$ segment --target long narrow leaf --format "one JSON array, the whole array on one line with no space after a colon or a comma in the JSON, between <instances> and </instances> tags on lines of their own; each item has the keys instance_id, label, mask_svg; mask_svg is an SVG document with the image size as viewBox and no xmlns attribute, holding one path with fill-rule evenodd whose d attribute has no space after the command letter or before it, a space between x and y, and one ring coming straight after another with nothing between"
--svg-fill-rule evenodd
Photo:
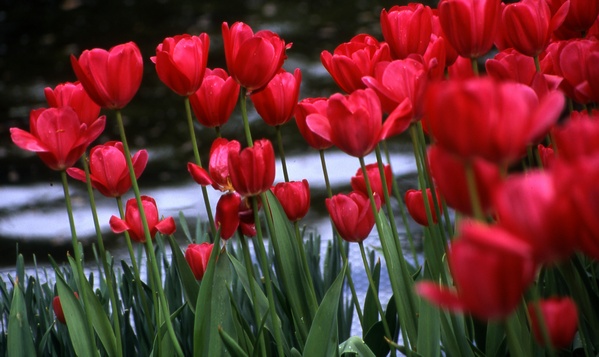
<instances>
[{"instance_id":1,"label":"long narrow leaf","mask_svg":"<svg viewBox=\"0 0 599 357\"><path fill-rule=\"evenodd\" d=\"M33 341L33 337L31 332L31 328L28 321L26 303L20 286L17 282L13 290L13 296L10 311L8 330L8 356L35 356L36 354Z\"/></svg>"}]
</instances>

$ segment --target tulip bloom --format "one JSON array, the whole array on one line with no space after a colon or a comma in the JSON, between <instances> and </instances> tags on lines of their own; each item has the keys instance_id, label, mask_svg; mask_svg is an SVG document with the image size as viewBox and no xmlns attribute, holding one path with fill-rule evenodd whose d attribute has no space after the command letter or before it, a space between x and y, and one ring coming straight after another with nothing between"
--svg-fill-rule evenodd
<instances>
[{"instance_id":1,"label":"tulip bloom","mask_svg":"<svg viewBox=\"0 0 599 357\"><path fill-rule=\"evenodd\" d=\"M113 215L110 219L109 223L113 232L118 234L128 230L131 239L137 242L144 243L146 239L139 209L135 198L131 198L126 203L125 219L119 218ZM158 231L166 235L172 234L176 231L175 221L171 216L159 221L159 215L155 200L151 197L147 196L141 196L144 211L152 239Z\"/></svg>"},{"instance_id":2,"label":"tulip bloom","mask_svg":"<svg viewBox=\"0 0 599 357\"><path fill-rule=\"evenodd\" d=\"M202 84L198 90L189 97L191 106L195 116L200 123L207 127L219 127L225 124L229 119L237 103L239 95L240 85L221 68L215 68L214 70L206 69Z\"/></svg>"},{"instance_id":3,"label":"tulip bloom","mask_svg":"<svg viewBox=\"0 0 599 357\"><path fill-rule=\"evenodd\" d=\"M275 126L283 125L291 119L293 115L298 101L301 81L301 72L299 68L292 74L283 70L276 74L263 90L252 94L250 97L256 110L260 116L268 125Z\"/></svg>"},{"instance_id":4,"label":"tulip bloom","mask_svg":"<svg viewBox=\"0 0 599 357\"><path fill-rule=\"evenodd\" d=\"M429 226L429 222L426 213L425 202L421 190L409 189L406 193L404 199L407 209L411 217L419 224L425 226ZM432 220L435 225L438 221L438 218L436 214L433 198L430 188L426 188L426 192L428 201L431 212ZM437 202L439 205L440 212L442 213L442 207L440 204L440 199L438 195L438 191L436 191L437 195Z\"/></svg>"},{"instance_id":5,"label":"tulip bloom","mask_svg":"<svg viewBox=\"0 0 599 357\"><path fill-rule=\"evenodd\" d=\"M157 73L160 80L178 95L187 97L197 91L201 86L207 63L210 42L207 34L203 33L198 36L193 36L186 34L165 38L161 44L156 47L156 56L151 57L152 62L155 63Z\"/></svg>"},{"instance_id":6,"label":"tulip bloom","mask_svg":"<svg viewBox=\"0 0 599 357\"><path fill-rule=\"evenodd\" d=\"M581 104L586 104L599 101L599 71L596 67L599 60L599 41L589 40L571 40L558 47L557 60L553 63L556 69L557 75L561 75L564 79L561 87L568 97Z\"/></svg>"},{"instance_id":7,"label":"tulip bloom","mask_svg":"<svg viewBox=\"0 0 599 357\"><path fill-rule=\"evenodd\" d=\"M290 44L286 46L284 41L276 34L267 30L263 30L254 34L252 30L248 25L241 22L236 22L230 28L225 21L222 25L222 32L226 61L228 70L232 77L243 87L249 92L253 92L266 86L282 66L286 57L285 50L290 47Z\"/></svg>"},{"instance_id":8,"label":"tulip bloom","mask_svg":"<svg viewBox=\"0 0 599 357\"><path fill-rule=\"evenodd\" d=\"M332 220L341 238L349 242L362 242L368 237L375 223L375 218L371 208L369 198L363 193L354 191L349 194L338 194L325 200L325 204ZM376 206L378 211L381 205L380 198L376 194L375 197Z\"/></svg>"},{"instance_id":9,"label":"tulip bloom","mask_svg":"<svg viewBox=\"0 0 599 357\"><path fill-rule=\"evenodd\" d=\"M356 90L365 88L361 78L368 75L372 76L377 63L391 60L389 46L385 43L381 43L372 36L365 34L360 34L355 36L348 42L342 44L337 47L332 54L327 51L321 51L321 62L341 89L347 93L351 93Z\"/></svg>"},{"instance_id":10,"label":"tulip bloom","mask_svg":"<svg viewBox=\"0 0 599 357\"><path fill-rule=\"evenodd\" d=\"M185 252L185 258L189 265L193 273L196 280L202 280L206 270L213 248L214 244L205 242L200 244L189 244Z\"/></svg>"},{"instance_id":11,"label":"tulip bloom","mask_svg":"<svg viewBox=\"0 0 599 357\"><path fill-rule=\"evenodd\" d=\"M500 0L441 0L438 5L438 11L440 23L446 38L457 52L460 56L468 58L477 58L487 53L492 47L498 30L499 22Z\"/></svg>"},{"instance_id":12,"label":"tulip bloom","mask_svg":"<svg viewBox=\"0 0 599 357\"><path fill-rule=\"evenodd\" d=\"M433 13L430 7L417 3L411 3L405 6L394 5L389 11L382 10L380 16L380 23L384 39L389 45L392 55L394 59L403 59L413 54L423 55L427 49L432 31L432 21Z\"/></svg>"},{"instance_id":13,"label":"tulip bloom","mask_svg":"<svg viewBox=\"0 0 599 357\"><path fill-rule=\"evenodd\" d=\"M425 96L425 127L438 145L466 160L478 157L503 165L508 165L519 159L526 150L527 145L533 144L547 133L550 127L557 122L565 102L563 95L557 91L549 93L540 100L531 88L522 84L506 82L499 83L488 78L475 78L469 80L438 83L431 85Z\"/></svg>"},{"instance_id":14,"label":"tulip bloom","mask_svg":"<svg viewBox=\"0 0 599 357\"><path fill-rule=\"evenodd\" d=\"M384 190L379 170L378 163L374 163L366 165L366 169L372 192L377 194L381 200L381 204L385 204L385 199ZM362 170L359 168L351 179L351 186L353 190L361 192L367 195L367 189ZM390 195L392 191L393 174L390 165L384 165L385 183L387 187L387 191Z\"/></svg>"},{"instance_id":15,"label":"tulip bloom","mask_svg":"<svg viewBox=\"0 0 599 357\"><path fill-rule=\"evenodd\" d=\"M113 47L109 50L99 49L85 50L78 59L71 54L71 63L76 76L92 99L102 107L110 109L121 109L129 103L140 87L143 71L143 60L139 49L135 43L130 42Z\"/></svg>"},{"instance_id":16,"label":"tulip bloom","mask_svg":"<svg viewBox=\"0 0 599 357\"><path fill-rule=\"evenodd\" d=\"M323 138L311 130L307 124L307 117L311 114L319 114L326 115L328 104L328 100L325 98L305 98L297 104L295 111L295 119L299 132L307 143L316 150L323 150L332 146L331 142Z\"/></svg>"},{"instance_id":17,"label":"tulip bloom","mask_svg":"<svg viewBox=\"0 0 599 357\"><path fill-rule=\"evenodd\" d=\"M456 288L455 290L439 286L432 282L421 282L416 285L416 291L422 296L436 305L454 311L462 311L471 314L481 320L498 319L507 317L518 305L521 301L523 292L533 280L536 272L536 266L531 256L531 248L526 244L499 227L489 226L477 222L467 221L461 224L459 236L455 238L448 252L448 263Z\"/></svg>"},{"instance_id":18,"label":"tulip bloom","mask_svg":"<svg viewBox=\"0 0 599 357\"><path fill-rule=\"evenodd\" d=\"M548 333L551 345L556 348L567 348L571 344L578 329L578 311L576 303L569 297L555 297L539 301L539 308L546 328ZM534 336L537 342L541 345L546 345L545 341L534 304L529 302L528 307L528 313L530 317L531 325Z\"/></svg>"},{"instance_id":19,"label":"tulip bloom","mask_svg":"<svg viewBox=\"0 0 599 357\"><path fill-rule=\"evenodd\" d=\"M241 202L241 197L237 192L232 192L221 196L218 202L217 202L215 218L216 227L220 230L220 235L222 239L227 240L231 238L235 233L240 224L239 209Z\"/></svg>"},{"instance_id":20,"label":"tulip bloom","mask_svg":"<svg viewBox=\"0 0 599 357\"><path fill-rule=\"evenodd\" d=\"M383 125L382 120L382 113L380 101L374 91L370 89L357 90L347 96L338 93L334 94L329 98L326 116L318 113L308 115L307 120L308 127L324 139L331 142L340 149L351 156L362 157L371 152L380 141L404 131L410 123L411 106L408 99L404 100L389 116Z\"/></svg>"},{"instance_id":21,"label":"tulip bloom","mask_svg":"<svg viewBox=\"0 0 599 357\"><path fill-rule=\"evenodd\" d=\"M265 139L254 141L254 146L243 149L240 151L229 151L228 156L228 169L232 185L239 194L245 197L258 195L269 190L274 181L275 175L275 162L274 151L271 142Z\"/></svg>"},{"instance_id":22,"label":"tulip bloom","mask_svg":"<svg viewBox=\"0 0 599 357\"><path fill-rule=\"evenodd\" d=\"M60 171L70 167L81 157L89 145L103 132L105 125L105 116L100 117L89 126L80 122L76 112L70 107L55 108L32 110L30 114L30 133L18 128L10 128L11 138L16 145L25 150L35 152L46 165L53 170Z\"/></svg>"},{"instance_id":23,"label":"tulip bloom","mask_svg":"<svg viewBox=\"0 0 599 357\"><path fill-rule=\"evenodd\" d=\"M281 182L274 186L271 190L281 204L289 220L293 222L300 220L307 214L310 207L310 193L308 181L305 179L301 181Z\"/></svg>"},{"instance_id":24,"label":"tulip bloom","mask_svg":"<svg viewBox=\"0 0 599 357\"><path fill-rule=\"evenodd\" d=\"M202 186L212 185L214 188L223 192L234 190L231 181L228 162L229 160L229 153L232 152L239 153L241 146L239 142L235 140L228 141L227 139L221 138L217 138L213 143L211 147L208 169L207 171L193 163L188 163L188 170L195 181Z\"/></svg>"},{"instance_id":25,"label":"tulip bloom","mask_svg":"<svg viewBox=\"0 0 599 357\"><path fill-rule=\"evenodd\" d=\"M91 149L89 157L90 177L92 187L96 189L103 195L109 197L119 197L123 195L130 189L132 185L129 172L126 161L123 145L121 142L112 141L105 144L96 146ZM136 178L139 178L146 166L148 159L148 155L146 150L140 150L132 157L132 161ZM68 175L79 181L86 182L86 177L85 172L81 169L72 167L67 170Z\"/></svg>"},{"instance_id":26,"label":"tulip bloom","mask_svg":"<svg viewBox=\"0 0 599 357\"><path fill-rule=\"evenodd\" d=\"M573 112L568 120L564 125L554 127L551 132L554 140L554 144L557 148L559 154L559 158L569 162L574 162L579 159L587 159L599 155L599 113L595 113L591 116L585 113Z\"/></svg>"},{"instance_id":27,"label":"tulip bloom","mask_svg":"<svg viewBox=\"0 0 599 357\"><path fill-rule=\"evenodd\" d=\"M595 22L599 14L599 3L595 0L548 0L552 13L556 13L561 6L562 8L564 4L569 3L566 16L561 27L555 31L558 38L562 39L564 34L569 34L568 38L580 38L583 32L586 32Z\"/></svg>"},{"instance_id":28,"label":"tulip bloom","mask_svg":"<svg viewBox=\"0 0 599 357\"><path fill-rule=\"evenodd\" d=\"M89 126L98 118L101 108L92 100L84 89L80 82L71 83L71 81L57 85L54 89L49 87L45 88L44 92L48 106L56 108L66 106L70 107L77 113L79 120Z\"/></svg>"}]
</instances>

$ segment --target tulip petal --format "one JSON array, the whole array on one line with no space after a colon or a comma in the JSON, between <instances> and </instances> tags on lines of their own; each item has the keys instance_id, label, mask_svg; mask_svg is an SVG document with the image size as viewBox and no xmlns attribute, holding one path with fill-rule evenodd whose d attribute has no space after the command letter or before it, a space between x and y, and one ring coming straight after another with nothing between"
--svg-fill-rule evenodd
<instances>
[{"instance_id":1,"label":"tulip petal","mask_svg":"<svg viewBox=\"0 0 599 357\"><path fill-rule=\"evenodd\" d=\"M11 138L14 144L22 149L34 152L46 152L51 151L34 136L30 133L18 128L10 128Z\"/></svg>"},{"instance_id":2,"label":"tulip petal","mask_svg":"<svg viewBox=\"0 0 599 357\"><path fill-rule=\"evenodd\" d=\"M113 215L110 219L109 223L112 231L115 233L121 233L130 229L130 227L126 222L126 221L119 218Z\"/></svg>"},{"instance_id":3,"label":"tulip petal","mask_svg":"<svg viewBox=\"0 0 599 357\"><path fill-rule=\"evenodd\" d=\"M173 217L169 216L156 224L155 227L159 232L165 235L169 235L173 234L176 230L176 225L174 220Z\"/></svg>"},{"instance_id":4,"label":"tulip petal","mask_svg":"<svg viewBox=\"0 0 599 357\"><path fill-rule=\"evenodd\" d=\"M416 293L420 295L434 304L441 307L454 311L460 311L464 310L464 306L462 302L455 292L445 287L440 286L430 281L423 281L416 284L415 287Z\"/></svg>"},{"instance_id":5,"label":"tulip petal","mask_svg":"<svg viewBox=\"0 0 599 357\"><path fill-rule=\"evenodd\" d=\"M403 132L410 126L413 116L412 106L409 98L405 98L389 115L383 125L380 135L380 140L383 140L399 134Z\"/></svg>"},{"instance_id":6,"label":"tulip petal","mask_svg":"<svg viewBox=\"0 0 599 357\"><path fill-rule=\"evenodd\" d=\"M314 133L323 139L332 142L331 131L331 127L328 118L320 114L309 114L306 118L306 123L309 129Z\"/></svg>"},{"instance_id":7,"label":"tulip petal","mask_svg":"<svg viewBox=\"0 0 599 357\"><path fill-rule=\"evenodd\" d=\"M214 184L213 183L213 181L210 176L206 170L197 165L192 163L188 163L187 166L188 171L191 175L195 182L202 186L206 186Z\"/></svg>"}]
</instances>

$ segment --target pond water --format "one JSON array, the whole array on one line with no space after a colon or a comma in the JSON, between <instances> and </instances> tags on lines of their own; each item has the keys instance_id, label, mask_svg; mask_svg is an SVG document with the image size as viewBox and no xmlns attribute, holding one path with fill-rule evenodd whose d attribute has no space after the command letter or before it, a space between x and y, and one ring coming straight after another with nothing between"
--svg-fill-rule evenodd
<instances>
[{"instance_id":1,"label":"pond water","mask_svg":"<svg viewBox=\"0 0 599 357\"><path fill-rule=\"evenodd\" d=\"M210 1L127 0L122 2L84 0L6 1L7 7L0 11L0 156L0 265L14 266L17 247L29 262L33 253L41 260L50 252L59 262L71 245L68 221L64 206L59 174L46 168L37 157L14 146L10 140L9 127L28 128L28 114L31 109L45 106L43 88L76 79L70 67L69 56L94 47L106 48L129 41L137 42L144 58L144 78L138 94L123 112L129 140L133 150L144 148L150 152L150 162L140 181L141 192L155 197L161 214L176 216L181 211L189 218L206 217L200 188L190 179L185 166L193 157L185 120L183 101L160 83L149 59L163 38L183 33L209 33L211 42L208 67L225 67L220 28L222 22L246 21L254 30L271 29L292 45L285 69L301 68L303 76L301 97L327 96L339 90L320 63L320 51L333 49L360 32L366 32L380 38L379 16L381 9L391 7L395 2L358 0L348 1ZM282 128L291 180L309 179L312 192L312 211L304 223L315 228L326 238L330 236L330 227L324 209L325 188L318 154L303 142L294 123L290 122ZM360 165L356 159L334 150L328 150L326 156L334 192L348 191L350 178ZM415 167L404 137L389 142L393 167L403 191L414 185ZM71 181L78 234L85 241L94 235L86 190L79 182ZM115 202L96 195L102 229L108 231L108 218L117 212ZM223 129L223 136L244 142L240 116L237 111ZM253 136L274 139L274 130L260 122L255 114L251 114ZM200 152L205 156L215 136L213 132L197 125ZM97 143L118 139L113 113L104 112L108 117L107 129ZM122 241L108 237L109 250L122 250ZM211 204L215 206L219 193L209 189ZM282 172L277 172L277 180L282 180Z\"/></svg>"}]
</instances>

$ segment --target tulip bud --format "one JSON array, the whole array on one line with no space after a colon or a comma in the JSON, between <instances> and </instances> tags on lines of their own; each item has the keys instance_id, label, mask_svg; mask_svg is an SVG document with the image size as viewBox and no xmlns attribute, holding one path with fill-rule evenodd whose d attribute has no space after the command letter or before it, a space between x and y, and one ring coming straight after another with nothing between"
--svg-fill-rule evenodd
<instances>
[{"instance_id":1,"label":"tulip bud","mask_svg":"<svg viewBox=\"0 0 599 357\"><path fill-rule=\"evenodd\" d=\"M565 297L563 298L552 298L544 300L538 302L540 311L546 328L551 345L557 348L565 348L570 345L573 340L578 327L578 313L576 304L571 298ZM536 341L541 345L545 345L541 327L540 328L537 312L533 303L528 303L528 312L530 317L532 328Z\"/></svg>"},{"instance_id":2,"label":"tulip bud","mask_svg":"<svg viewBox=\"0 0 599 357\"><path fill-rule=\"evenodd\" d=\"M423 197L421 190L410 189L406 192L404 200L409 213L412 218L418 223L424 226L428 226L429 224L426 213L425 203ZM426 191L431 212L433 223L435 224L439 221L435 211L433 199L432 194L430 188L427 188ZM440 203L438 195L438 190L437 193L437 202ZM438 207L442 210L441 206Z\"/></svg>"},{"instance_id":3,"label":"tulip bud","mask_svg":"<svg viewBox=\"0 0 599 357\"><path fill-rule=\"evenodd\" d=\"M202 280L208 264L209 259L213 249L214 244L204 242L200 244L189 244L185 252L185 258L189 265L197 281L198 280Z\"/></svg>"},{"instance_id":4,"label":"tulip bud","mask_svg":"<svg viewBox=\"0 0 599 357\"><path fill-rule=\"evenodd\" d=\"M369 198L361 192L355 191L349 194L339 194L325 200L326 207L337 230L341 238L349 242L361 242L366 239L372 230L375 223L375 218L371 208ZM379 196L375 195L377 210L380 209L381 202Z\"/></svg>"},{"instance_id":5,"label":"tulip bud","mask_svg":"<svg viewBox=\"0 0 599 357\"><path fill-rule=\"evenodd\" d=\"M306 215L310 207L310 194L308 181L305 179L300 182L296 181L279 183L271 189L272 191L280 202L289 220L293 222L300 220Z\"/></svg>"}]
</instances>

